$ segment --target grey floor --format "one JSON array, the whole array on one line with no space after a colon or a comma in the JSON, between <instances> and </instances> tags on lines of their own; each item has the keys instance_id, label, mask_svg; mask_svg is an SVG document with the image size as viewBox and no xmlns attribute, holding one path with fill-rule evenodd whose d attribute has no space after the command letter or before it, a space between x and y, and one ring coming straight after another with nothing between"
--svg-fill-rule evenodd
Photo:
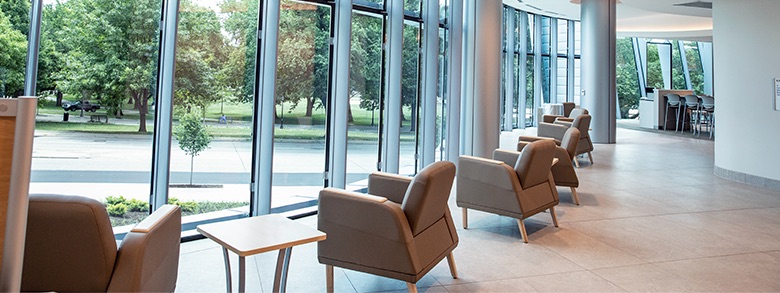
<instances>
[{"instance_id":1,"label":"grey floor","mask_svg":"<svg viewBox=\"0 0 780 293\"><path fill-rule=\"evenodd\" d=\"M556 209L560 223L560 228L552 227L549 213L541 213L526 221L531 242L523 244L515 221L509 218L475 211L469 213L470 226L468 230L458 229L460 242L454 253L460 277L452 280L445 260L418 283L421 292L624 291L780 291L780 192L763 189L720 179L713 175L713 141L620 128L617 145L595 145L593 166L581 158L583 166L578 172L581 183L579 190L581 206L572 205L569 189L560 188L561 203ZM225 292L224 266L220 247L207 239L182 244L177 292ZM310 244L293 248L288 285L289 292L325 292L325 268L316 261L316 245ZM335 285L337 292L406 291L404 282L336 268ZM267 253L248 258L247 292L271 292L276 258L276 253ZM456 207L453 195L450 205L457 224L461 221L460 209ZM502 134L502 145L510 146L516 133ZM316 228L316 217L298 220Z\"/></svg>"}]
</instances>

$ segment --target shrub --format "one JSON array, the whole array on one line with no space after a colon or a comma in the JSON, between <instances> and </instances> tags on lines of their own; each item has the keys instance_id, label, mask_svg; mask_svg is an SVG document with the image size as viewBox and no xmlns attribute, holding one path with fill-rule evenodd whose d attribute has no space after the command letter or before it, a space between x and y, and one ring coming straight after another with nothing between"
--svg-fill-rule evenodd
<instances>
[{"instance_id":1,"label":"shrub","mask_svg":"<svg viewBox=\"0 0 780 293\"><path fill-rule=\"evenodd\" d=\"M198 207L198 203L194 201L182 201L177 198L173 197L170 197L167 203L179 206L182 210L182 212L188 212L193 213L197 211Z\"/></svg>"},{"instance_id":2,"label":"shrub","mask_svg":"<svg viewBox=\"0 0 780 293\"><path fill-rule=\"evenodd\" d=\"M128 200L122 196L107 196L105 200L107 205L109 206L121 203L124 203Z\"/></svg>"},{"instance_id":3,"label":"shrub","mask_svg":"<svg viewBox=\"0 0 780 293\"><path fill-rule=\"evenodd\" d=\"M141 200L135 199L131 199L126 202L126 203L130 212L148 212L149 210L149 204L146 202Z\"/></svg>"},{"instance_id":4,"label":"shrub","mask_svg":"<svg viewBox=\"0 0 780 293\"><path fill-rule=\"evenodd\" d=\"M107 206L107 211L110 216L119 217L123 217L129 209L125 203L117 203Z\"/></svg>"}]
</instances>

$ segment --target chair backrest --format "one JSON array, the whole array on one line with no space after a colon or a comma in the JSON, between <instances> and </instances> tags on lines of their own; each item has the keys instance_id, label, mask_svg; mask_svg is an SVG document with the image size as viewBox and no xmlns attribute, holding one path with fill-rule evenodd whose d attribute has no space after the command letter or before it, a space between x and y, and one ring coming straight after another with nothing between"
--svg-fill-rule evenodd
<instances>
[{"instance_id":1,"label":"chair backrest","mask_svg":"<svg viewBox=\"0 0 780 293\"><path fill-rule=\"evenodd\" d=\"M164 205L138 224L125 236L119 249L114 274L108 288L108 292L173 292L176 284L178 270L181 230L181 209L174 205Z\"/></svg>"},{"instance_id":2,"label":"chair backrest","mask_svg":"<svg viewBox=\"0 0 780 293\"><path fill-rule=\"evenodd\" d=\"M446 209L448 209L447 201L451 192L452 186L456 172L456 168L453 162L446 161L438 161L429 165L419 172L412 180L407 190L401 206L409 222L413 235L417 235L443 217Z\"/></svg>"},{"instance_id":3,"label":"chair backrest","mask_svg":"<svg viewBox=\"0 0 780 293\"><path fill-rule=\"evenodd\" d=\"M76 196L41 194L31 194L29 200L29 206L21 291L99 292L106 290L111 279L116 259L117 247L110 221L105 207L96 200L84 197Z\"/></svg>"},{"instance_id":4,"label":"chair backrest","mask_svg":"<svg viewBox=\"0 0 780 293\"><path fill-rule=\"evenodd\" d=\"M715 105L714 98L711 96L704 95L700 97L702 100L702 104L701 102L702 107L706 110L714 110Z\"/></svg>"},{"instance_id":5,"label":"chair backrest","mask_svg":"<svg viewBox=\"0 0 780 293\"><path fill-rule=\"evenodd\" d=\"M592 117L588 114L584 114L579 116L572 121L572 127L578 129L580 133L580 138L588 137L589 127Z\"/></svg>"},{"instance_id":6,"label":"chair backrest","mask_svg":"<svg viewBox=\"0 0 780 293\"><path fill-rule=\"evenodd\" d=\"M664 96L667 98L667 104L670 106L679 106L681 101L680 98L681 97L677 94L668 94Z\"/></svg>"},{"instance_id":7,"label":"chair backrest","mask_svg":"<svg viewBox=\"0 0 780 293\"><path fill-rule=\"evenodd\" d=\"M519 179L522 188L525 189L547 182L555 153L556 147L555 141L547 140L538 140L524 147L514 167Z\"/></svg>"},{"instance_id":8,"label":"chair backrest","mask_svg":"<svg viewBox=\"0 0 780 293\"><path fill-rule=\"evenodd\" d=\"M573 109L575 109L576 105L574 102L564 102L562 103L563 111L563 116L567 117L571 117L570 114Z\"/></svg>"},{"instance_id":9,"label":"chair backrest","mask_svg":"<svg viewBox=\"0 0 780 293\"><path fill-rule=\"evenodd\" d=\"M583 108L576 108L572 109L569 116L567 117L571 118L575 118L581 115L588 114L588 110Z\"/></svg>"},{"instance_id":10,"label":"chair backrest","mask_svg":"<svg viewBox=\"0 0 780 293\"><path fill-rule=\"evenodd\" d=\"M564 134L562 138L560 146L566 150L569 156L570 161L575 156L576 150L580 136L580 131L574 127L570 127Z\"/></svg>"},{"instance_id":11,"label":"chair backrest","mask_svg":"<svg viewBox=\"0 0 780 293\"><path fill-rule=\"evenodd\" d=\"M693 107L697 107L699 104L699 97L696 95L686 95L684 98L686 107L690 108Z\"/></svg>"}]
</instances>

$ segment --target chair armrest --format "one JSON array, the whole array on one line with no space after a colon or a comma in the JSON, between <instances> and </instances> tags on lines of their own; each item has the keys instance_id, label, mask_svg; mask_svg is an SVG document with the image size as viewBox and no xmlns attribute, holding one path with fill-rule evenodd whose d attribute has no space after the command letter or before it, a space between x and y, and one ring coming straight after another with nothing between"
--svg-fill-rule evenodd
<instances>
[{"instance_id":1,"label":"chair armrest","mask_svg":"<svg viewBox=\"0 0 780 293\"><path fill-rule=\"evenodd\" d=\"M537 135L541 137L547 137L556 139L556 144L559 144L569 126L562 125L556 122L557 123L539 123L537 131Z\"/></svg>"},{"instance_id":2,"label":"chair armrest","mask_svg":"<svg viewBox=\"0 0 780 293\"><path fill-rule=\"evenodd\" d=\"M367 192L370 194L384 197L393 202L400 204L402 203L407 189L413 178L396 174L380 172L374 172L368 176L368 188Z\"/></svg>"},{"instance_id":3,"label":"chair armrest","mask_svg":"<svg viewBox=\"0 0 780 293\"><path fill-rule=\"evenodd\" d=\"M409 243L414 239L407 219L403 211L398 204L392 202L383 197L358 193L334 188L326 188L320 191L319 196L318 228L328 234L328 225L336 225L399 243Z\"/></svg>"},{"instance_id":4,"label":"chair armrest","mask_svg":"<svg viewBox=\"0 0 780 293\"><path fill-rule=\"evenodd\" d=\"M519 152L515 151L510 151L506 150L496 149L493 153L493 160L499 161L504 163L511 167L514 167L520 154Z\"/></svg>"},{"instance_id":5,"label":"chair armrest","mask_svg":"<svg viewBox=\"0 0 780 293\"><path fill-rule=\"evenodd\" d=\"M566 122L573 122L574 120L574 118L564 117L559 117L555 119L554 122L559 122L557 121Z\"/></svg>"},{"instance_id":6,"label":"chair armrest","mask_svg":"<svg viewBox=\"0 0 780 293\"><path fill-rule=\"evenodd\" d=\"M468 179L488 185L491 185L514 193L513 181L519 182L517 175L513 167L503 163L501 161L469 156L462 156L459 158L457 178L460 185L462 179Z\"/></svg>"},{"instance_id":7,"label":"chair armrest","mask_svg":"<svg viewBox=\"0 0 780 293\"><path fill-rule=\"evenodd\" d=\"M558 120L557 120L553 123L555 124L564 126L568 127L572 127L571 126L573 122L574 121Z\"/></svg>"},{"instance_id":8,"label":"chair armrest","mask_svg":"<svg viewBox=\"0 0 780 293\"><path fill-rule=\"evenodd\" d=\"M565 116L557 115L544 114L542 117L542 122L551 123L553 123L557 118L561 118Z\"/></svg>"},{"instance_id":9,"label":"chair armrest","mask_svg":"<svg viewBox=\"0 0 780 293\"><path fill-rule=\"evenodd\" d=\"M517 151L521 151L524 146L532 142L542 140L553 140L557 145L561 145L561 141L554 138L549 137L533 136L521 136L518 138Z\"/></svg>"}]
</instances>

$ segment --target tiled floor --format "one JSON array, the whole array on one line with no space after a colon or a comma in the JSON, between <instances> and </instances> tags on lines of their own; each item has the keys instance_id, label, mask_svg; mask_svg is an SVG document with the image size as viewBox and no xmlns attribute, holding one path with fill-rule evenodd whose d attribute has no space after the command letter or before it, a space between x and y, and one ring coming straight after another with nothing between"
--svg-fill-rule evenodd
<instances>
[{"instance_id":1,"label":"tiled floor","mask_svg":"<svg viewBox=\"0 0 780 293\"><path fill-rule=\"evenodd\" d=\"M780 291L780 192L762 189L717 178L713 174L713 141L624 129L618 131L618 144L595 146L593 166L582 158L583 167L578 170L582 187L578 188L581 206L572 205L569 189L559 188L562 201L557 210L561 228L553 227L548 213L541 213L526 221L530 240L528 244L523 243L515 221L509 218L470 210L470 229L458 229L460 243L454 252L460 279L451 279L446 262L441 263L417 284L421 292L626 291ZM226 289L221 248L208 239L182 244L177 292L222 292ZM293 248L288 285L289 292L325 292L325 268L316 261L316 244ZM337 292L406 291L404 282L336 268L335 284ZM275 267L276 253L268 253L248 258L247 292L270 292ZM456 223L460 223L460 213L452 196L451 204ZM513 134L502 134L502 145L512 146ZM310 217L299 221L316 228L316 217Z\"/></svg>"}]
</instances>

